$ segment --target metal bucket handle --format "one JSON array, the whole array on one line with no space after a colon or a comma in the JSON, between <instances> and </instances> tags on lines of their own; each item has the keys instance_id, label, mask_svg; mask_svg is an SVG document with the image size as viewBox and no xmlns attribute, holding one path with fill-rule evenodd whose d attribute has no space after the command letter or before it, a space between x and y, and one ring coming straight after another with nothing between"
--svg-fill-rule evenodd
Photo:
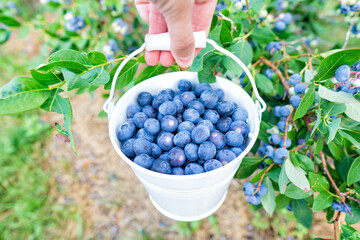
<instances>
[{"instance_id":1,"label":"metal bucket handle","mask_svg":"<svg viewBox=\"0 0 360 240\"><path fill-rule=\"evenodd\" d=\"M152 34L154 35L147 34L145 37L145 43L141 47L130 54L122 61L115 73L113 79L110 93L109 97L105 102L103 106L103 110L108 114L109 118L113 110L114 110L115 104L112 100L114 96L115 88L118 77L122 69L126 64L129 61L134 57L145 50L149 51L156 50L163 50L170 51L170 38L169 33L164 33L160 34ZM221 47L214 41L206 38L205 31L201 31L199 32L194 32L195 48L205 48L207 42L211 45L217 50L222 53L226 55L236 62L244 71L248 77L252 86L255 95L257 99L255 103L260 119L261 117L261 113L266 110L266 103L261 97L256 86L255 81L249 70L243 62L231 52Z\"/></svg>"}]
</instances>

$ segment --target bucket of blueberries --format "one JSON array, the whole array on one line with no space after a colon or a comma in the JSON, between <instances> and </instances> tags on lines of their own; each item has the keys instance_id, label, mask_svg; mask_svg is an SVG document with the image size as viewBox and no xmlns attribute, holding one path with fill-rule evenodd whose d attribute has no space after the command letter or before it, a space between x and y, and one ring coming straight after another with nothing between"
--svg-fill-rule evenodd
<instances>
[{"instance_id":1,"label":"bucket of blueberries","mask_svg":"<svg viewBox=\"0 0 360 240\"><path fill-rule=\"evenodd\" d=\"M161 213L170 218L181 221L194 221L205 218L215 212L221 205L225 199L230 183L242 160L253 146L258 136L262 112L266 109L266 105L259 95L254 80L246 66L235 55L220 47L213 41L206 38L204 32L198 32L194 34L197 48L205 47L206 43L210 44L217 50L225 54L236 62L248 76L254 90L255 101L238 85L220 76L216 76L216 82L211 84L203 83L196 72L190 72L184 71L167 73L150 78L134 86L121 97L115 105L112 101L117 77L121 70L130 59L144 50L169 50L170 46L168 35L164 34L147 37L142 47L130 54L117 69L109 99L104 103L104 109L109 115L109 134L113 146L122 159L129 165L146 189L153 204Z\"/></svg>"}]
</instances>

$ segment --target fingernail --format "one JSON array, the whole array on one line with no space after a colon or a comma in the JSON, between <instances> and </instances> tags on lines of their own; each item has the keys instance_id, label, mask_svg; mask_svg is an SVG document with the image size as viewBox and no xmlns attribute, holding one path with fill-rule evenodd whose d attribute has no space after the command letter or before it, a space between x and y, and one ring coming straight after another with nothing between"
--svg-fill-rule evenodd
<instances>
[{"instance_id":1,"label":"fingernail","mask_svg":"<svg viewBox=\"0 0 360 240\"><path fill-rule=\"evenodd\" d=\"M192 62L192 56L188 56L190 57L178 57L177 60L178 65L183 68L187 68L191 66Z\"/></svg>"}]
</instances>

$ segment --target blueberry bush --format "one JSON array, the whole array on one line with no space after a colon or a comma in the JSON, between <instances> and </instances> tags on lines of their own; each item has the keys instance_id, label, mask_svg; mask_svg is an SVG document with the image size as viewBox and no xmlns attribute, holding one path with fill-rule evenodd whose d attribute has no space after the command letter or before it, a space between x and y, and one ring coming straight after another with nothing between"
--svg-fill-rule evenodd
<instances>
[{"instance_id":1,"label":"blueberry bush","mask_svg":"<svg viewBox=\"0 0 360 240\"><path fill-rule=\"evenodd\" d=\"M264 208L269 215L282 208L292 211L298 222L308 228L312 226L313 212L324 211L328 221L334 224L334 239L360 239L360 234L350 226L360 221L360 48L359 5L360 1L284 0L229 0L219 2L212 23L209 37L239 57L249 68L255 78L258 87L268 106L262 117L261 128L257 143L242 163L235 176L240 179L251 178L244 186L244 194L253 209ZM19 12L16 3L8 2L0 5L0 42L6 42L15 29L19 35L25 35L32 29L41 29L45 44L53 51L45 63L29 71L31 75L16 77L0 88L0 115L14 114L37 108L50 112L55 112L64 116L63 124L57 124L56 128L71 145L76 153L71 128L73 113L68 92L95 94L98 89L107 92L110 88L115 71L126 55L141 45L146 31L146 24L140 21L133 6L125 1L106 0L102 1L73 1L49 0L38 3L39 14L29 15ZM198 72L200 82L213 83L217 75L223 76L240 85L252 95L251 85L242 70L229 58L207 46L195 59L189 71ZM120 73L116 86L120 95L133 86L153 76L167 72L180 70L177 64L168 68L160 65L139 67L145 65L144 56L140 55L130 61ZM339 224L340 216L345 214L345 223ZM143 131L141 139L147 136ZM194 114L188 112L189 118ZM144 157L141 162L148 161Z\"/></svg>"}]
</instances>

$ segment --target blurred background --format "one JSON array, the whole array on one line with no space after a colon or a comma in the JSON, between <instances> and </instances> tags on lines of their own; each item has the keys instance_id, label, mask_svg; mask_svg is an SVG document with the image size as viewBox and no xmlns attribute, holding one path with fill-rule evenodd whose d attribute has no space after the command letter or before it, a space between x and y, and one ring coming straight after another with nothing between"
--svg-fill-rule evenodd
<instances>
[{"instance_id":1,"label":"blurred background","mask_svg":"<svg viewBox=\"0 0 360 240\"><path fill-rule=\"evenodd\" d=\"M296 222L292 212L282 208L270 217L262 210L254 210L246 201L242 189L243 181L234 179L223 206L213 215L201 221L187 223L173 221L161 215L151 204L143 187L126 164L119 159L108 138L107 127L107 120L101 111L106 91L102 90L88 94L72 95L74 117L73 122L73 129L78 155L73 153L69 144L64 144L57 134L54 124L63 120L56 114L45 114L39 110L0 118L0 239L290 239L332 238L333 225L327 223L324 213L314 213L313 227L309 230ZM0 25L0 70L1 74L0 85L4 84L16 76L29 74L29 70L44 62L50 53L56 50L70 48L83 51L96 50L103 51L109 60L132 51L142 43L147 27L138 17L132 2L122 1L58 1L54 0L26 1L5 1L0 2L1 13L9 14L22 23L20 27ZM325 49L329 46L342 45L347 26L343 18L336 15L336 1L324 1L324 11L316 13L322 20L312 22L312 27L318 30L318 35L308 36L313 40L318 40L318 49ZM350 40L349 46L360 46L359 39L354 38ZM322 27L321 21L326 21L328 27Z\"/></svg>"}]
</instances>

